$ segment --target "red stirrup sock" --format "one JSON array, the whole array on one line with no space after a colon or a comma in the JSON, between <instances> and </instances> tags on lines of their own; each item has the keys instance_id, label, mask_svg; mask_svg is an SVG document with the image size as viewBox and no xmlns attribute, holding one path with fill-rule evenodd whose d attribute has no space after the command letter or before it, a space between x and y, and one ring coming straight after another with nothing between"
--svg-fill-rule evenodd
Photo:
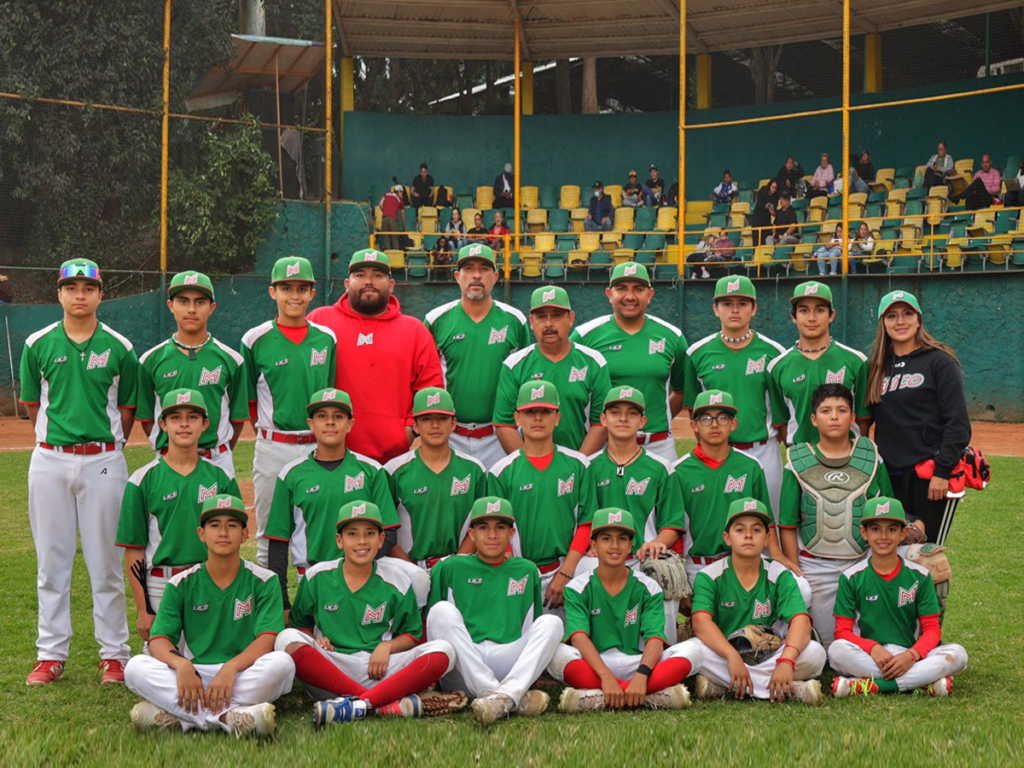
<instances>
[{"instance_id":1,"label":"red stirrup sock","mask_svg":"<svg viewBox=\"0 0 1024 768\"><path fill-rule=\"evenodd\" d=\"M563 674L566 685L579 689L602 689L602 684L600 678L586 662L580 658L567 664ZM620 685L624 689L628 683L619 680Z\"/></svg>"},{"instance_id":2,"label":"red stirrup sock","mask_svg":"<svg viewBox=\"0 0 1024 768\"><path fill-rule=\"evenodd\" d=\"M394 702L408 695L420 692L437 682L446 671L449 664L449 656L442 652L432 652L419 657L403 669L385 678L367 692L363 698L375 708Z\"/></svg>"},{"instance_id":3,"label":"red stirrup sock","mask_svg":"<svg viewBox=\"0 0 1024 768\"><path fill-rule=\"evenodd\" d=\"M310 645L304 645L292 654L298 678L303 682L339 695L363 695L367 690L345 674L336 666L318 649Z\"/></svg>"},{"instance_id":4,"label":"red stirrup sock","mask_svg":"<svg viewBox=\"0 0 1024 768\"><path fill-rule=\"evenodd\" d=\"M692 672L692 666L689 660L681 658L673 658L659 662L655 667L648 681L647 693L654 693L682 682Z\"/></svg>"}]
</instances>

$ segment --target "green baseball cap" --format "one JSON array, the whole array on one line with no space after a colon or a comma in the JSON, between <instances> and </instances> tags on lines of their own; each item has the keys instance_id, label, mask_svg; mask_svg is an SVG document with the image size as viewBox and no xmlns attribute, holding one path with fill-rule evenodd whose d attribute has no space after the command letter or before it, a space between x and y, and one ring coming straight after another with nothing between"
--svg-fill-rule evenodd
<instances>
[{"instance_id":1,"label":"green baseball cap","mask_svg":"<svg viewBox=\"0 0 1024 768\"><path fill-rule=\"evenodd\" d=\"M201 412L205 417L208 413L204 397L199 391L188 388L180 388L168 392L161 400L161 407L160 418L162 419L170 412L179 408L189 408Z\"/></svg>"},{"instance_id":2,"label":"green baseball cap","mask_svg":"<svg viewBox=\"0 0 1024 768\"><path fill-rule=\"evenodd\" d=\"M790 302L794 304L803 299L807 298L818 299L825 302L831 307L833 303L832 293L830 289L826 284L816 281L809 281L798 284L795 288Z\"/></svg>"},{"instance_id":3,"label":"green baseball cap","mask_svg":"<svg viewBox=\"0 0 1024 768\"><path fill-rule=\"evenodd\" d=\"M749 497L745 497L732 502L729 506L728 510L728 514L724 530L728 531L734 521L737 519L748 516L754 516L759 518L768 526L774 525L774 521L767 507L762 501Z\"/></svg>"},{"instance_id":4,"label":"green baseball cap","mask_svg":"<svg viewBox=\"0 0 1024 768\"><path fill-rule=\"evenodd\" d=\"M613 286L620 282L631 281L639 282L650 288L651 282L649 273L644 265L634 262L625 262L615 266L612 271L609 285Z\"/></svg>"},{"instance_id":5,"label":"green baseball cap","mask_svg":"<svg viewBox=\"0 0 1024 768\"><path fill-rule=\"evenodd\" d=\"M215 297L212 282L208 276L202 273L192 270L188 270L174 275L171 280L168 290L168 296L173 297L179 292L185 290L195 290L207 296L211 301L215 301Z\"/></svg>"},{"instance_id":6,"label":"green baseball cap","mask_svg":"<svg viewBox=\"0 0 1024 768\"><path fill-rule=\"evenodd\" d=\"M560 406L559 394L555 385L550 382L542 380L532 380L526 382L520 387L517 398L517 411L533 408L545 408L558 410Z\"/></svg>"},{"instance_id":7,"label":"green baseball cap","mask_svg":"<svg viewBox=\"0 0 1024 768\"><path fill-rule=\"evenodd\" d=\"M200 520L200 526L204 526L209 519L222 515L228 515L238 520L244 525L248 526L248 518L242 498L227 493L215 495L205 500L201 509Z\"/></svg>"},{"instance_id":8,"label":"green baseball cap","mask_svg":"<svg viewBox=\"0 0 1024 768\"><path fill-rule=\"evenodd\" d=\"M567 292L564 288L556 286L544 286L537 289L532 293L530 311L532 312L541 308L550 307L558 308L571 311L571 306Z\"/></svg>"},{"instance_id":9,"label":"green baseball cap","mask_svg":"<svg viewBox=\"0 0 1024 768\"><path fill-rule=\"evenodd\" d=\"M719 390L706 390L699 393L696 398L692 411L692 416L695 417L704 410L715 409L730 411L735 415L738 410L730 393Z\"/></svg>"},{"instance_id":10,"label":"green baseball cap","mask_svg":"<svg viewBox=\"0 0 1024 768\"><path fill-rule=\"evenodd\" d=\"M904 527L908 524L904 507L898 499L887 497L877 497L867 501L864 505L862 512L861 525L877 520L886 520L898 522Z\"/></svg>"},{"instance_id":11,"label":"green baseball cap","mask_svg":"<svg viewBox=\"0 0 1024 768\"><path fill-rule=\"evenodd\" d=\"M716 283L713 300L716 301L723 298L734 297L748 298L756 302L756 288L750 279L745 276L741 275L739 276L728 276L720 278Z\"/></svg>"},{"instance_id":12,"label":"green baseball cap","mask_svg":"<svg viewBox=\"0 0 1024 768\"><path fill-rule=\"evenodd\" d=\"M591 538L595 538L600 531L610 529L621 529L629 533L632 539L637 535L633 517L629 511L615 507L598 509L594 514L592 523Z\"/></svg>"},{"instance_id":13,"label":"green baseball cap","mask_svg":"<svg viewBox=\"0 0 1024 768\"><path fill-rule=\"evenodd\" d=\"M413 417L429 414L442 414L451 416L455 415L454 403L450 394L445 389L437 387L428 387L415 392L413 407Z\"/></svg>"},{"instance_id":14,"label":"green baseball cap","mask_svg":"<svg viewBox=\"0 0 1024 768\"><path fill-rule=\"evenodd\" d=\"M459 248L456 268L460 268L465 262L476 260L483 261L496 268L496 258L492 248L482 243L472 243Z\"/></svg>"},{"instance_id":15,"label":"green baseball cap","mask_svg":"<svg viewBox=\"0 0 1024 768\"><path fill-rule=\"evenodd\" d=\"M514 525L515 521L511 504L508 500L494 496L487 496L476 499L471 509L470 525L480 520L494 518L507 520Z\"/></svg>"},{"instance_id":16,"label":"green baseball cap","mask_svg":"<svg viewBox=\"0 0 1024 768\"><path fill-rule=\"evenodd\" d=\"M328 406L336 406L347 412L351 418L354 414L350 396L345 392L329 386L314 393L306 407L307 413L311 416L314 412L320 408Z\"/></svg>"},{"instance_id":17,"label":"green baseball cap","mask_svg":"<svg viewBox=\"0 0 1024 768\"><path fill-rule=\"evenodd\" d=\"M371 248L367 248L355 252L352 256L349 265L349 273L360 267L367 266L373 266L389 274L391 270L389 259L385 253L376 249Z\"/></svg>"},{"instance_id":18,"label":"green baseball cap","mask_svg":"<svg viewBox=\"0 0 1024 768\"><path fill-rule=\"evenodd\" d=\"M73 280L82 279L92 282L102 287L103 283L99 268L96 262L86 259L71 259L62 263L59 271L57 283L58 287L65 283Z\"/></svg>"},{"instance_id":19,"label":"green baseball cap","mask_svg":"<svg viewBox=\"0 0 1024 768\"><path fill-rule=\"evenodd\" d=\"M606 409L612 404L621 402L633 405L639 409L642 414L645 410L645 397L640 389L632 386L618 386L611 389L606 396L604 400L603 408Z\"/></svg>"},{"instance_id":20,"label":"green baseball cap","mask_svg":"<svg viewBox=\"0 0 1024 768\"><path fill-rule=\"evenodd\" d=\"M296 256L288 256L277 260L273 266L271 284L288 281L315 283L315 279L311 263L307 258Z\"/></svg>"},{"instance_id":21,"label":"green baseball cap","mask_svg":"<svg viewBox=\"0 0 1024 768\"><path fill-rule=\"evenodd\" d=\"M340 508L335 530L340 531L349 523L359 520L366 520L376 525L380 530L384 529L379 508L375 503L369 501L361 500L346 503Z\"/></svg>"},{"instance_id":22,"label":"green baseball cap","mask_svg":"<svg viewBox=\"0 0 1024 768\"><path fill-rule=\"evenodd\" d=\"M887 293L880 301L878 312L878 317L882 318L887 310L893 305L899 303L904 303L908 305L916 311L920 316L922 313L918 300L912 293L900 290Z\"/></svg>"}]
</instances>

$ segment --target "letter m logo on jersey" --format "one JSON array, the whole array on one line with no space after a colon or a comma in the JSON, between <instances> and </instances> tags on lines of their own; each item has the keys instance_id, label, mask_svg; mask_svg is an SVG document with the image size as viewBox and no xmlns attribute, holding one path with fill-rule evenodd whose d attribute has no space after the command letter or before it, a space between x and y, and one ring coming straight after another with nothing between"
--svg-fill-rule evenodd
<instances>
[{"instance_id":1,"label":"letter m logo on jersey","mask_svg":"<svg viewBox=\"0 0 1024 768\"><path fill-rule=\"evenodd\" d=\"M345 475L345 492L349 492L355 490L363 489L365 485L365 472L360 472L357 476L353 477Z\"/></svg>"},{"instance_id":2,"label":"letter m logo on jersey","mask_svg":"<svg viewBox=\"0 0 1024 768\"><path fill-rule=\"evenodd\" d=\"M839 371L835 372L827 370L825 382L827 384L843 384L845 379L846 367L844 366Z\"/></svg>"},{"instance_id":3,"label":"letter m logo on jersey","mask_svg":"<svg viewBox=\"0 0 1024 768\"><path fill-rule=\"evenodd\" d=\"M234 620L239 620L252 614L252 604L253 598L251 594L244 601L237 599L235 600L234 613Z\"/></svg>"},{"instance_id":4,"label":"letter m logo on jersey","mask_svg":"<svg viewBox=\"0 0 1024 768\"><path fill-rule=\"evenodd\" d=\"M768 618L771 614L771 605L770 598L763 603L755 599L754 608L752 618L755 620L759 618Z\"/></svg>"},{"instance_id":5,"label":"letter m logo on jersey","mask_svg":"<svg viewBox=\"0 0 1024 768\"><path fill-rule=\"evenodd\" d=\"M567 480L558 479L557 486L557 496L561 497L573 491L575 475L574 474Z\"/></svg>"},{"instance_id":6,"label":"letter m logo on jersey","mask_svg":"<svg viewBox=\"0 0 1024 768\"><path fill-rule=\"evenodd\" d=\"M750 375L756 373L761 373L765 371L766 361L766 355L763 355L757 360L748 359L746 367L746 375Z\"/></svg>"},{"instance_id":7,"label":"letter m logo on jersey","mask_svg":"<svg viewBox=\"0 0 1024 768\"><path fill-rule=\"evenodd\" d=\"M454 478L452 479L452 483L450 495L452 496L468 494L471 480L471 476L467 476L461 480Z\"/></svg>"},{"instance_id":8,"label":"letter m logo on jersey","mask_svg":"<svg viewBox=\"0 0 1024 768\"><path fill-rule=\"evenodd\" d=\"M633 608L626 611L624 619L624 627L627 627L631 625L636 624L638 620L639 604L636 604Z\"/></svg>"},{"instance_id":9,"label":"letter m logo on jersey","mask_svg":"<svg viewBox=\"0 0 1024 768\"><path fill-rule=\"evenodd\" d=\"M374 343L373 338L374 334L372 332L367 334L358 333L357 340L357 346L367 345L371 345Z\"/></svg>"},{"instance_id":10,"label":"letter m logo on jersey","mask_svg":"<svg viewBox=\"0 0 1024 768\"><path fill-rule=\"evenodd\" d=\"M201 503L207 499L214 497L217 493L217 483L215 483L209 488L199 485L198 502Z\"/></svg>"},{"instance_id":11,"label":"letter m logo on jersey","mask_svg":"<svg viewBox=\"0 0 1024 768\"><path fill-rule=\"evenodd\" d=\"M525 595L529 575L528 575L517 581L517 580L510 578L508 587L507 596L521 595Z\"/></svg>"},{"instance_id":12,"label":"letter m logo on jersey","mask_svg":"<svg viewBox=\"0 0 1024 768\"><path fill-rule=\"evenodd\" d=\"M649 477L641 481L630 478L625 489L625 494L630 495L641 496L645 494L651 478Z\"/></svg>"},{"instance_id":13,"label":"letter m logo on jersey","mask_svg":"<svg viewBox=\"0 0 1024 768\"><path fill-rule=\"evenodd\" d=\"M649 354L653 354L664 353L666 348L666 340L663 338L657 341L651 340L649 342Z\"/></svg>"},{"instance_id":14,"label":"letter m logo on jersey","mask_svg":"<svg viewBox=\"0 0 1024 768\"><path fill-rule=\"evenodd\" d=\"M378 623L382 623L384 618L387 602L384 602L375 609L367 604L365 610L362 622L363 625Z\"/></svg>"},{"instance_id":15,"label":"letter m logo on jersey","mask_svg":"<svg viewBox=\"0 0 1024 768\"><path fill-rule=\"evenodd\" d=\"M587 375L589 366L585 366L580 369L571 366L571 368L568 380L570 383L575 382L585 382Z\"/></svg>"},{"instance_id":16,"label":"letter m logo on jersey","mask_svg":"<svg viewBox=\"0 0 1024 768\"><path fill-rule=\"evenodd\" d=\"M213 384L219 384L219 380L222 372L222 366L219 366L211 371L204 367L202 369L199 381L199 385L201 386Z\"/></svg>"},{"instance_id":17,"label":"letter m logo on jersey","mask_svg":"<svg viewBox=\"0 0 1024 768\"><path fill-rule=\"evenodd\" d=\"M326 347L320 351L314 350L316 349L311 350L311 355L310 366L320 366L326 364L328 351L328 347Z\"/></svg>"},{"instance_id":18,"label":"letter m logo on jersey","mask_svg":"<svg viewBox=\"0 0 1024 768\"><path fill-rule=\"evenodd\" d=\"M745 474L738 478L733 478L730 474L727 478L724 490L725 493L736 492L743 492L744 490L747 475Z\"/></svg>"},{"instance_id":19,"label":"letter m logo on jersey","mask_svg":"<svg viewBox=\"0 0 1024 768\"><path fill-rule=\"evenodd\" d=\"M504 343L507 337L508 327L507 325L499 330L491 328L488 343L490 345L498 343Z\"/></svg>"},{"instance_id":20,"label":"letter m logo on jersey","mask_svg":"<svg viewBox=\"0 0 1024 768\"><path fill-rule=\"evenodd\" d=\"M915 582L913 586L908 590L903 588L899 588L898 603L898 607L903 607L914 602L916 598L916 594L919 582Z\"/></svg>"},{"instance_id":21,"label":"letter m logo on jersey","mask_svg":"<svg viewBox=\"0 0 1024 768\"><path fill-rule=\"evenodd\" d=\"M109 361L110 349L109 349L100 354L90 352L89 359L87 365L87 370L101 368L106 368Z\"/></svg>"}]
</instances>

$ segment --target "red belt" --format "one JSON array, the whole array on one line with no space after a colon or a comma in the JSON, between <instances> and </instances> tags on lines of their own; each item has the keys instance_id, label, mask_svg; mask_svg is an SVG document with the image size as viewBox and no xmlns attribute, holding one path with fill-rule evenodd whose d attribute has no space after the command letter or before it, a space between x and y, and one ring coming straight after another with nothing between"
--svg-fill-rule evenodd
<instances>
[{"instance_id":1,"label":"red belt","mask_svg":"<svg viewBox=\"0 0 1024 768\"><path fill-rule=\"evenodd\" d=\"M471 429L457 425L454 429L455 434L466 438L475 439L486 437L495 434L495 429L492 425Z\"/></svg>"},{"instance_id":2,"label":"red belt","mask_svg":"<svg viewBox=\"0 0 1024 768\"><path fill-rule=\"evenodd\" d=\"M428 570L432 569L435 565L443 559L442 557L431 557L424 560L425 567Z\"/></svg>"},{"instance_id":3,"label":"red belt","mask_svg":"<svg viewBox=\"0 0 1024 768\"><path fill-rule=\"evenodd\" d=\"M756 441L748 443L731 443L732 447L742 450L748 450L754 447L766 445L768 441L767 440L763 441Z\"/></svg>"},{"instance_id":4,"label":"red belt","mask_svg":"<svg viewBox=\"0 0 1024 768\"><path fill-rule=\"evenodd\" d=\"M799 557L804 557L810 559L828 559L819 557L804 550L799 551Z\"/></svg>"},{"instance_id":5,"label":"red belt","mask_svg":"<svg viewBox=\"0 0 1024 768\"><path fill-rule=\"evenodd\" d=\"M636 440L638 445L644 445L661 441L670 437L671 433L667 431L655 433L637 433Z\"/></svg>"},{"instance_id":6,"label":"red belt","mask_svg":"<svg viewBox=\"0 0 1024 768\"><path fill-rule=\"evenodd\" d=\"M290 444L311 444L317 442L315 437L312 433L294 434L284 433L261 429L259 433L262 438L270 440L274 442Z\"/></svg>"},{"instance_id":7,"label":"red belt","mask_svg":"<svg viewBox=\"0 0 1024 768\"><path fill-rule=\"evenodd\" d=\"M60 446L56 446L45 443L39 443L39 447L53 451L78 455L93 455L105 452L115 451L118 447L116 443L111 442L107 443L91 443Z\"/></svg>"},{"instance_id":8,"label":"red belt","mask_svg":"<svg viewBox=\"0 0 1024 768\"><path fill-rule=\"evenodd\" d=\"M157 567L151 568L150 575L160 578L169 578L192 568L194 566L184 566L182 567L171 567L167 568L161 567Z\"/></svg>"},{"instance_id":9,"label":"red belt","mask_svg":"<svg viewBox=\"0 0 1024 768\"><path fill-rule=\"evenodd\" d=\"M729 556L726 554L720 554L722 555L708 557L690 556L690 558L695 564L702 565L708 565Z\"/></svg>"},{"instance_id":10,"label":"red belt","mask_svg":"<svg viewBox=\"0 0 1024 768\"><path fill-rule=\"evenodd\" d=\"M547 574L559 569L561 565L561 560L557 560L545 565L537 565L538 569L541 574Z\"/></svg>"},{"instance_id":11,"label":"red belt","mask_svg":"<svg viewBox=\"0 0 1024 768\"><path fill-rule=\"evenodd\" d=\"M301 576L305 574L307 569L304 567L296 567L297 575Z\"/></svg>"},{"instance_id":12,"label":"red belt","mask_svg":"<svg viewBox=\"0 0 1024 768\"><path fill-rule=\"evenodd\" d=\"M198 455L204 458L211 459L215 453L218 454L222 454L230 450L229 446L226 444L222 444L212 449L199 448ZM167 447L160 450L161 455L166 455L168 451Z\"/></svg>"}]
</instances>

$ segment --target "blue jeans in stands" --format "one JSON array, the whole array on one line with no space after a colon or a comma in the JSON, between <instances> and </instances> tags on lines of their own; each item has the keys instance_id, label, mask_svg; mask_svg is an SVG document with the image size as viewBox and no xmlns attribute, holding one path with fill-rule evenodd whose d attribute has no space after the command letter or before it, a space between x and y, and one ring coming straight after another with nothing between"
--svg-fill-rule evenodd
<instances>
[{"instance_id":1,"label":"blue jeans in stands","mask_svg":"<svg viewBox=\"0 0 1024 768\"><path fill-rule=\"evenodd\" d=\"M600 224L589 218L584 221L585 231L611 231L613 223L611 219L606 217L602 220Z\"/></svg>"},{"instance_id":2,"label":"blue jeans in stands","mask_svg":"<svg viewBox=\"0 0 1024 768\"><path fill-rule=\"evenodd\" d=\"M838 274L840 261L842 252L841 245L836 245L829 247L822 246L815 252L814 257L818 263L819 275L827 275L827 262L831 262L831 273L834 275Z\"/></svg>"}]
</instances>

